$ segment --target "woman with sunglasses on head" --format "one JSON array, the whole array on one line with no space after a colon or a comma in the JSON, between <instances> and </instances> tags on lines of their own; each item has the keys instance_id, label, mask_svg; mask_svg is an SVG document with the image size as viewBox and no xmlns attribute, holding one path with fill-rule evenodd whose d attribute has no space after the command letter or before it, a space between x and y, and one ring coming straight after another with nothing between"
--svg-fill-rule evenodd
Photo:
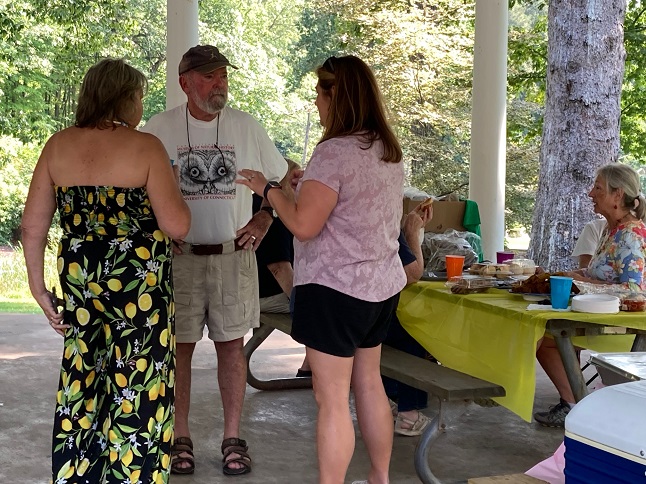
<instances>
[{"instance_id":1,"label":"woman with sunglasses on head","mask_svg":"<svg viewBox=\"0 0 646 484\"><path fill-rule=\"evenodd\" d=\"M371 465L368 480L371 484L387 483L393 435L392 415L380 376L381 347L406 278L398 253L404 173L401 148L387 121L383 101L373 73L363 61L354 56L330 57L317 71L316 102L324 132L298 185L295 195L266 180L260 172L242 169L240 182L263 194L295 237L293 338L306 346L307 358L312 368L314 392L318 406L317 439L320 483L343 483L354 450L355 436L348 403L351 384L354 392L360 429L370 457Z\"/></svg>"}]
</instances>

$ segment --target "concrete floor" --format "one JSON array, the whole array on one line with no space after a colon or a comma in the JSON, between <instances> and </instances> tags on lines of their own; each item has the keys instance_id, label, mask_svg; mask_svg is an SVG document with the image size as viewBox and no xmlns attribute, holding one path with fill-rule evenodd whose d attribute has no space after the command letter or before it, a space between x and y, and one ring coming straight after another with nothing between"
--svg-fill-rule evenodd
<instances>
[{"instance_id":1,"label":"concrete floor","mask_svg":"<svg viewBox=\"0 0 646 484\"><path fill-rule=\"evenodd\" d=\"M247 484L274 483L315 483L317 479L315 440L316 406L310 390L263 392L247 387L241 437L248 441L255 466L251 474L234 478L222 476L219 447L223 425L220 398L216 380L214 348L207 339L198 344L194 360L191 422L196 458L196 473L192 476L172 476L171 483L180 484L238 482ZM0 484L49 483L51 424L63 340L51 330L43 316L0 314L0 463ZM474 406L432 448L431 467L438 477L447 483L463 483L473 477L513 474L523 472L552 453L563 439L563 430L544 428L535 423L528 423L502 407L486 408ZM295 372L305 352L287 336L276 332L254 354L253 362L258 377L289 376ZM413 465L413 454L417 438L395 435L390 482L397 484L418 482ZM359 435L355 452L345 482L367 478L368 467L367 454ZM535 408L543 409L559 400L556 391L539 368L537 372L538 384Z\"/></svg>"}]
</instances>

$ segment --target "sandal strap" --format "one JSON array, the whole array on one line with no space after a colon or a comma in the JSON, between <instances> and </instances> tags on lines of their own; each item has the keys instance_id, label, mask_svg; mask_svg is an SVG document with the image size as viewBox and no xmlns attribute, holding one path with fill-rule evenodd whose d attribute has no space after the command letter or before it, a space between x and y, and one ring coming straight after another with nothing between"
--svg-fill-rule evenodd
<instances>
[{"instance_id":1,"label":"sandal strap","mask_svg":"<svg viewBox=\"0 0 646 484\"><path fill-rule=\"evenodd\" d=\"M180 457L174 456L172 460L172 466L176 466L179 464L188 463L194 466L194 459L191 457Z\"/></svg>"},{"instance_id":2,"label":"sandal strap","mask_svg":"<svg viewBox=\"0 0 646 484\"><path fill-rule=\"evenodd\" d=\"M194 455L193 450L193 444L190 438L186 437L179 437L174 439L174 443L171 447L171 456L173 457L178 456L183 453L190 455L193 459Z\"/></svg>"},{"instance_id":3,"label":"sandal strap","mask_svg":"<svg viewBox=\"0 0 646 484\"><path fill-rule=\"evenodd\" d=\"M194 454L192 449L186 446L173 446L171 449L171 456L174 457L178 456L181 454L187 454L191 456L191 458L194 458ZM184 457L177 457L180 458L186 458Z\"/></svg>"},{"instance_id":4,"label":"sandal strap","mask_svg":"<svg viewBox=\"0 0 646 484\"><path fill-rule=\"evenodd\" d=\"M173 443L173 447L178 446L185 446L193 450L193 443L190 437L175 437Z\"/></svg>"},{"instance_id":5,"label":"sandal strap","mask_svg":"<svg viewBox=\"0 0 646 484\"><path fill-rule=\"evenodd\" d=\"M242 439L236 438L229 438L223 440L221 447L221 451L224 455L227 449L233 447L239 448L241 451L246 452L248 451L248 447L246 441ZM237 450L236 453L240 453ZM227 455L230 453L228 451Z\"/></svg>"},{"instance_id":6,"label":"sandal strap","mask_svg":"<svg viewBox=\"0 0 646 484\"><path fill-rule=\"evenodd\" d=\"M411 427L407 428L400 426L398 427L404 430L416 431L420 429L425 425L427 420L430 420L424 414L418 411L418 418L414 421L407 418L400 414L397 416L398 423L403 422Z\"/></svg>"},{"instance_id":7,"label":"sandal strap","mask_svg":"<svg viewBox=\"0 0 646 484\"><path fill-rule=\"evenodd\" d=\"M249 461L252 461L246 449L242 447L236 446L230 446L224 451L222 461L227 463L234 461L238 459L243 458ZM235 453L241 457L228 460L227 459L228 456Z\"/></svg>"}]
</instances>

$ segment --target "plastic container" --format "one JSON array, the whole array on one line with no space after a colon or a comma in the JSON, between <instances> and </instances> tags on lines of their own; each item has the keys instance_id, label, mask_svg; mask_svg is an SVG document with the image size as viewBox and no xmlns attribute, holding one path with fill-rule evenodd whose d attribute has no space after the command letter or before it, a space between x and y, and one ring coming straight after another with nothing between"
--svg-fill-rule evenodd
<instances>
[{"instance_id":1,"label":"plastic container","mask_svg":"<svg viewBox=\"0 0 646 484\"><path fill-rule=\"evenodd\" d=\"M645 482L646 464L646 420L643 415L646 404L646 380L601 388L578 403L569 413L565 421L565 484L632 484Z\"/></svg>"},{"instance_id":2,"label":"plastic container","mask_svg":"<svg viewBox=\"0 0 646 484\"><path fill-rule=\"evenodd\" d=\"M513 275L510 268L507 264L479 263L477 264L473 264L469 270L469 273L473 275L489 276L492 277L505 278Z\"/></svg>"},{"instance_id":3,"label":"plastic container","mask_svg":"<svg viewBox=\"0 0 646 484\"><path fill-rule=\"evenodd\" d=\"M637 312L646 310L646 298L643 294L631 293L621 297L620 310L630 312Z\"/></svg>"},{"instance_id":4,"label":"plastic container","mask_svg":"<svg viewBox=\"0 0 646 484\"><path fill-rule=\"evenodd\" d=\"M496 280L492 277L471 276L467 275L465 276L459 276L450 278L445 284L446 287L450 288L451 292L455 294L469 294L483 292L488 289L496 286Z\"/></svg>"},{"instance_id":5,"label":"plastic container","mask_svg":"<svg viewBox=\"0 0 646 484\"><path fill-rule=\"evenodd\" d=\"M633 381L646 380L646 352L630 352L626 353L606 353L592 354L589 361L595 366L604 384L608 386Z\"/></svg>"},{"instance_id":6,"label":"plastic container","mask_svg":"<svg viewBox=\"0 0 646 484\"><path fill-rule=\"evenodd\" d=\"M517 275L521 274L530 275L534 274L536 270L536 266L535 262L531 259L521 258L516 258L506 261L506 264L510 266L510 270Z\"/></svg>"}]
</instances>

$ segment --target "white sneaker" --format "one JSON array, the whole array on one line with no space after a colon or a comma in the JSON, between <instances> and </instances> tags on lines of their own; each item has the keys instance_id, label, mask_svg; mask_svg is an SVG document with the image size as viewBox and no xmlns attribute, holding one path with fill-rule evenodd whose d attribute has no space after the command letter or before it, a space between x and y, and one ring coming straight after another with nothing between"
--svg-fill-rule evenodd
<instances>
[{"instance_id":1,"label":"white sneaker","mask_svg":"<svg viewBox=\"0 0 646 484\"><path fill-rule=\"evenodd\" d=\"M363 480L359 481L353 481L352 484L368 484L368 481L366 480Z\"/></svg>"}]
</instances>

